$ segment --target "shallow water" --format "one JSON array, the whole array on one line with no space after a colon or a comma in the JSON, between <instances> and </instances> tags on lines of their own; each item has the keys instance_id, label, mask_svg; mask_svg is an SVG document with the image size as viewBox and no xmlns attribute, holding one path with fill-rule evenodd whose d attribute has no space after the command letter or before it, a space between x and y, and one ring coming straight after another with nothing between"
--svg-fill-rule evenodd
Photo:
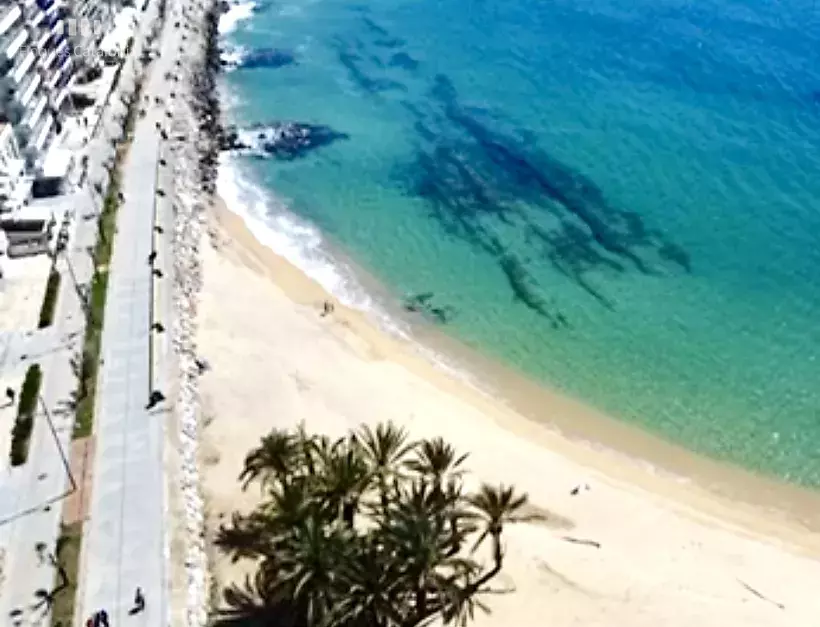
<instances>
[{"instance_id":1,"label":"shallow water","mask_svg":"<svg viewBox=\"0 0 820 627\"><path fill-rule=\"evenodd\" d=\"M337 0L291 1L258 5L249 20L234 10L227 41L246 50L275 47L294 53L296 63L276 68L237 69L224 76L233 116L239 123L291 120L325 125L350 136L289 161L242 159L242 172L289 207L267 198L268 238L339 293L345 290L360 307L374 304L319 252L318 231L325 234L398 296L432 291L431 302L448 320L443 329L474 347L613 414L696 450L800 483L820 486L820 331L814 321L820 310L820 159L820 14L809 1L773 6L762 3L565 1L406 2L379 0L364 5Z\"/></svg>"}]
</instances>

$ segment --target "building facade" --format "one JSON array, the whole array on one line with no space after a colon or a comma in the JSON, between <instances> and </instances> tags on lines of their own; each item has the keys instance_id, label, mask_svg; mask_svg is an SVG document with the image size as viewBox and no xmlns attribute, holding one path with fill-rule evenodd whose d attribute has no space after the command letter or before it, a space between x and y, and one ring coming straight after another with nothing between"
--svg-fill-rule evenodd
<instances>
[{"instance_id":1,"label":"building facade","mask_svg":"<svg viewBox=\"0 0 820 627\"><path fill-rule=\"evenodd\" d=\"M34 170L53 139L60 132L70 105L69 97L74 71L66 19L68 12L61 0L21 0L0 7L0 121L11 125L18 148L29 170Z\"/></svg>"},{"instance_id":2,"label":"building facade","mask_svg":"<svg viewBox=\"0 0 820 627\"><path fill-rule=\"evenodd\" d=\"M99 51L99 44L108 32L113 28L115 16L115 7L117 3L113 0L71 0L70 9L71 18L69 22L69 36L78 56L87 62L96 62Z\"/></svg>"},{"instance_id":3,"label":"building facade","mask_svg":"<svg viewBox=\"0 0 820 627\"><path fill-rule=\"evenodd\" d=\"M20 152L12 126L7 123L0 123L0 215L14 212L24 205L29 197L33 178L26 173L26 163Z\"/></svg>"}]
</instances>

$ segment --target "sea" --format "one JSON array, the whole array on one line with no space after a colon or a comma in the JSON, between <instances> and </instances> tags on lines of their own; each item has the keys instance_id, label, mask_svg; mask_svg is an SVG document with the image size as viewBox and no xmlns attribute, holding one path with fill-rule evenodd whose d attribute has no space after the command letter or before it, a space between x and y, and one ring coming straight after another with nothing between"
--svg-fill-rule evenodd
<instances>
[{"instance_id":1,"label":"sea","mask_svg":"<svg viewBox=\"0 0 820 627\"><path fill-rule=\"evenodd\" d=\"M302 122L317 144L286 154L225 156L219 190L263 242L297 265L346 303L366 310L385 327L412 336L413 318L551 388L695 452L804 486L820 487L820 3L810 0L351 0L234 0L220 24L226 68L220 84L227 114L238 127ZM241 61L261 52L262 61L243 68ZM403 305L414 311L405 317L391 314Z\"/></svg>"}]
</instances>

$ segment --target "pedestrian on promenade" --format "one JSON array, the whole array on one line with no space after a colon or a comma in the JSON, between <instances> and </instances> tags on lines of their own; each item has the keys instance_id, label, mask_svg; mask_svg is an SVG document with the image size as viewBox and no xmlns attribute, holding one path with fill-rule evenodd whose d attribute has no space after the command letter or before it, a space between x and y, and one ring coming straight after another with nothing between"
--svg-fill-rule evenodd
<instances>
[{"instance_id":1,"label":"pedestrian on promenade","mask_svg":"<svg viewBox=\"0 0 820 627\"><path fill-rule=\"evenodd\" d=\"M105 609L101 609L99 613L100 621L100 626L103 627L110 627L108 614L107 613Z\"/></svg>"},{"instance_id":2,"label":"pedestrian on promenade","mask_svg":"<svg viewBox=\"0 0 820 627\"><path fill-rule=\"evenodd\" d=\"M13 404L15 400L15 396L16 394L14 389L10 387L6 387L6 396L9 402L9 405L13 405Z\"/></svg>"},{"instance_id":3,"label":"pedestrian on promenade","mask_svg":"<svg viewBox=\"0 0 820 627\"><path fill-rule=\"evenodd\" d=\"M139 612L143 611L145 607L145 599L142 591L140 587L137 587L135 592L134 601L136 611Z\"/></svg>"},{"instance_id":4,"label":"pedestrian on promenade","mask_svg":"<svg viewBox=\"0 0 820 627\"><path fill-rule=\"evenodd\" d=\"M85 627L94 627L94 619L92 618L88 618L85 624Z\"/></svg>"}]
</instances>

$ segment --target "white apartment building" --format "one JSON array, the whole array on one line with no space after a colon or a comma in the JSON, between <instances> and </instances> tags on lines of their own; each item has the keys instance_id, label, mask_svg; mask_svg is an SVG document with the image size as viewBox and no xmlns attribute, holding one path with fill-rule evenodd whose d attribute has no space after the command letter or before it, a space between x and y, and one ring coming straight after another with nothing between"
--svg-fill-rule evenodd
<instances>
[{"instance_id":1,"label":"white apartment building","mask_svg":"<svg viewBox=\"0 0 820 627\"><path fill-rule=\"evenodd\" d=\"M97 57L100 43L113 27L115 18L115 6L119 5L118 0L71 0L70 8L71 16L69 27L69 35L75 48L80 51L84 59L93 59Z\"/></svg>"},{"instance_id":2,"label":"white apartment building","mask_svg":"<svg viewBox=\"0 0 820 627\"><path fill-rule=\"evenodd\" d=\"M21 154L29 170L35 169L55 135L59 133L70 103L69 95L74 69L65 19L68 11L62 0L20 0L0 7L0 121L11 125Z\"/></svg>"},{"instance_id":3,"label":"white apartment building","mask_svg":"<svg viewBox=\"0 0 820 627\"><path fill-rule=\"evenodd\" d=\"M26 163L21 154L11 125L7 123L0 123L0 215L19 210L29 198L32 184L32 177L26 174Z\"/></svg>"}]
</instances>

